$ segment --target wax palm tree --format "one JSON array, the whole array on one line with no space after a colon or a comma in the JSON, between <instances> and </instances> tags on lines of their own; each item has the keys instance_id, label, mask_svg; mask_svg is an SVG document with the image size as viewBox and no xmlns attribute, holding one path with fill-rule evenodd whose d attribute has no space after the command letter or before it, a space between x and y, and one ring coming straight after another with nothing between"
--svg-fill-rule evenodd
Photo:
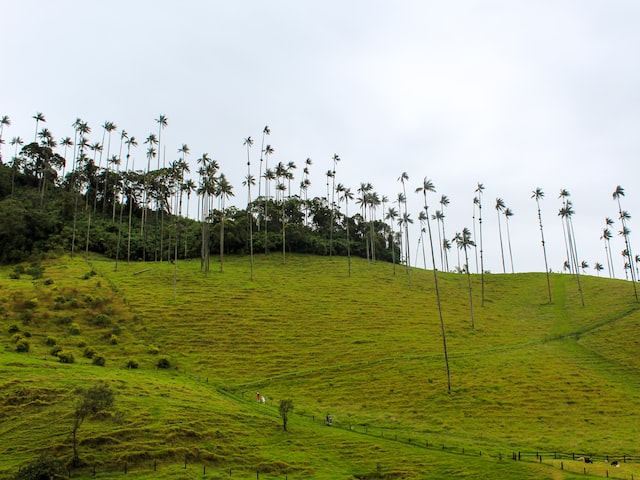
<instances>
[{"instance_id":1,"label":"wax palm tree","mask_svg":"<svg viewBox=\"0 0 640 480\"><path fill-rule=\"evenodd\" d=\"M462 273L465 267L460 266L460 250L458 247L457 252L457 263L456 270L458 273ZM456 233L452 239L453 242L458 246L462 240L462 235L460 232L456 232ZM468 265L468 261L467 259L465 264L467 269L471 267Z\"/></svg>"},{"instance_id":2,"label":"wax palm tree","mask_svg":"<svg viewBox=\"0 0 640 480\"><path fill-rule=\"evenodd\" d=\"M368 229L370 226L367 221L368 204L369 204L370 195L369 195L373 187L370 183L365 182L361 182L360 186L357 190L360 196L356 200L356 202L359 206L361 210L365 226L366 224ZM365 238L366 256L369 263L371 260L371 254L370 237L369 232L365 232Z\"/></svg>"},{"instance_id":3,"label":"wax palm tree","mask_svg":"<svg viewBox=\"0 0 640 480\"><path fill-rule=\"evenodd\" d=\"M547 280L549 303L552 303L552 294L550 284L550 276L547 259L545 239L544 240L544 235L542 219L541 215L540 200L544 198L544 193L540 187L537 187L532 193L531 198L535 199L537 207L537 212L539 223L539 227L541 235L541 244L542 246Z\"/></svg>"},{"instance_id":4,"label":"wax palm tree","mask_svg":"<svg viewBox=\"0 0 640 480\"><path fill-rule=\"evenodd\" d=\"M473 237L477 239L477 235L476 224L477 222L476 217L476 213L480 200L477 196L473 198L473 211L472 215L473 233ZM479 268L480 262L479 264L478 250L477 245L474 249L475 259L476 273L480 273Z\"/></svg>"},{"instance_id":5,"label":"wax palm tree","mask_svg":"<svg viewBox=\"0 0 640 480\"><path fill-rule=\"evenodd\" d=\"M408 217L407 205L406 188L406 182L408 181L409 177L406 172L402 172L401 176L398 179L402 184L404 199L404 212L403 217ZM405 248L406 252L405 254L407 274L410 279L410 257L409 238L409 234L408 229L405 229Z\"/></svg>"},{"instance_id":6,"label":"wax palm tree","mask_svg":"<svg viewBox=\"0 0 640 480\"><path fill-rule=\"evenodd\" d=\"M468 281L469 301L472 328L475 328L474 318L473 303L472 288L468 260L468 248L475 246L473 241L471 238L471 233L469 229L465 227L461 233L456 234L456 242L459 250L464 250L466 276Z\"/></svg>"},{"instance_id":7,"label":"wax palm tree","mask_svg":"<svg viewBox=\"0 0 640 480\"><path fill-rule=\"evenodd\" d=\"M582 268L583 273L586 273L586 269L589 268L589 265L587 261L585 260L583 260L580 265L581 270Z\"/></svg>"},{"instance_id":8,"label":"wax palm tree","mask_svg":"<svg viewBox=\"0 0 640 480\"><path fill-rule=\"evenodd\" d=\"M617 201L619 214L622 225L622 229L620 232L624 239L625 245L625 250L627 255L627 259L630 266L631 277L633 284L636 302L638 302L638 296L636 286L636 277L634 268L632 267L633 263L633 258L629 236L630 231L627 227L627 223L631 217L627 212L622 210L620 198L625 195L624 190L620 185L618 185L612 195L613 199Z\"/></svg>"},{"instance_id":9,"label":"wax palm tree","mask_svg":"<svg viewBox=\"0 0 640 480\"><path fill-rule=\"evenodd\" d=\"M351 259L350 236L350 231L349 226L350 220L348 208L349 202L354 199L354 195L349 187L344 187L341 183L336 188L340 195L339 197L339 201L345 200L345 220L347 239L347 246L348 268L348 275L351 276Z\"/></svg>"},{"instance_id":10,"label":"wax palm tree","mask_svg":"<svg viewBox=\"0 0 640 480\"><path fill-rule=\"evenodd\" d=\"M485 296L484 270L483 249L482 220L482 194L485 188L483 184L477 183L475 191L477 193L478 205L479 242L480 265L481 283L481 306L484 306Z\"/></svg>"},{"instance_id":11,"label":"wax palm tree","mask_svg":"<svg viewBox=\"0 0 640 480\"><path fill-rule=\"evenodd\" d=\"M503 240L501 226L500 218L501 214L505 209L506 207L503 199L498 197L496 200L495 208L497 213L499 233L500 246L501 252L501 256L503 268L503 273L506 273L506 269L504 255Z\"/></svg>"},{"instance_id":12,"label":"wax palm tree","mask_svg":"<svg viewBox=\"0 0 640 480\"><path fill-rule=\"evenodd\" d=\"M448 241L445 231L445 225L444 220L445 216L444 213L444 209L449 206L450 202L449 198L443 194L441 197L439 202L442 208L441 227L442 225L442 239L444 258L444 265L443 269L446 271L449 271L448 256L447 254L449 250L445 247Z\"/></svg>"},{"instance_id":13,"label":"wax palm tree","mask_svg":"<svg viewBox=\"0 0 640 480\"><path fill-rule=\"evenodd\" d=\"M451 381L450 372L447 349L445 326L443 318L438 281L437 271L435 263L435 259L432 235L430 225L428 208L427 195L428 192L436 192L435 187L431 181L425 177L422 186L416 189L416 193L422 192L424 201L424 209L427 220L427 225L433 269L434 281L436 295L441 327L443 342L447 376L448 393L451 393Z\"/></svg>"},{"instance_id":14,"label":"wax palm tree","mask_svg":"<svg viewBox=\"0 0 640 480\"><path fill-rule=\"evenodd\" d=\"M103 196L103 216L106 211L107 198L107 194L109 173L109 159L111 158L110 153L110 149L111 135L113 131L117 129L116 124L110 121L106 121L103 125L104 130L107 135L107 150L106 155L107 161L107 165L105 173L105 182Z\"/></svg>"},{"instance_id":15,"label":"wax palm tree","mask_svg":"<svg viewBox=\"0 0 640 480\"><path fill-rule=\"evenodd\" d=\"M243 145L246 146L247 154L247 175L243 184L243 185L247 187L247 215L249 234L250 258L250 279L253 280L253 267L254 263L253 254L253 217L251 209L251 185L255 185L255 179L251 174L250 149L254 143L252 138L249 136L244 139ZM263 143L264 141L264 133L263 135ZM268 130L268 127L264 128Z\"/></svg>"},{"instance_id":16,"label":"wax palm tree","mask_svg":"<svg viewBox=\"0 0 640 480\"><path fill-rule=\"evenodd\" d=\"M226 212L226 200L233 196L233 186L229 183L224 174L220 174L217 180L215 195L218 197L221 217L220 228L220 272L223 272L224 256L224 232Z\"/></svg>"},{"instance_id":17,"label":"wax palm tree","mask_svg":"<svg viewBox=\"0 0 640 480\"><path fill-rule=\"evenodd\" d=\"M270 135L270 130L268 125L265 125L262 134L262 140L260 154L259 176L258 177L258 199L262 195L261 188L261 181L263 173L263 154L266 154L264 143L266 136Z\"/></svg>"},{"instance_id":18,"label":"wax palm tree","mask_svg":"<svg viewBox=\"0 0 640 480\"><path fill-rule=\"evenodd\" d=\"M441 270L445 271L444 270L445 266L444 261L444 256L442 239L440 225L444 218L444 213L440 210L436 210L434 214L431 215L431 220L436 221L436 228L438 235L438 243L439 247L440 259ZM426 270L426 263L425 268Z\"/></svg>"},{"instance_id":19,"label":"wax palm tree","mask_svg":"<svg viewBox=\"0 0 640 480\"><path fill-rule=\"evenodd\" d=\"M570 255L565 264L568 268L570 272L574 272L575 274L581 299L582 306L584 306L584 299L583 292L581 287L580 274L578 266L578 257L572 221L572 217L574 213L572 202L565 200L563 209L561 208L558 215L562 217L563 223L566 227L568 247Z\"/></svg>"},{"instance_id":20,"label":"wax palm tree","mask_svg":"<svg viewBox=\"0 0 640 480\"><path fill-rule=\"evenodd\" d=\"M272 146L268 144L264 149L265 166L264 175L265 183L264 206L264 216L265 244L265 254L268 254L268 205L270 193L270 181L275 179L275 172L268 168L268 159L275 151Z\"/></svg>"},{"instance_id":21,"label":"wax palm tree","mask_svg":"<svg viewBox=\"0 0 640 480\"><path fill-rule=\"evenodd\" d=\"M427 218L425 212L421 210L418 216L418 220L421 226L420 231L420 235L418 238L418 245L416 253L415 265L417 268L418 258L418 252L420 248L421 243L422 247L423 265L425 270L427 269L425 248L424 243L424 233L426 233L426 224ZM442 244L440 240L441 264L442 266ZM432 220L436 219L438 215L432 215ZM439 226L437 226L437 230L439 234ZM435 212L438 213L439 211Z\"/></svg>"},{"instance_id":22,"label":"wax palm tree","mask_svg":"<svg viewBox=\"0 0 640 480\"><path fill-rule=\"evenodd\" d=\"M507 236L508 249L512 275L514 272L512 250L510 236L509 220L514 214L512 210L508 206L504 211L505 220Z\"/></svg>"},{"instance_id":23,"label":"wax palm tree","mask_svg":"<svg viewBox=\"0 0 640 480\"><path fill-rule=\"evenodd\" d=\"M613 271L613 263L611 254L610 249L610 239L613 237L611 232L608 228L604 228L602 236L599 239L603 240L608 269L610 278L614 278Z\"/></svg>"},{"instance_id":24,"label":"wax palm tree","mask_svg":"<svg viewBox=\"0 0 640 480\"><path fill-rule=\"evenodd\" d=\"M64 152L63 156L64 160L64 165L62 173L62 177L66 176L65 175L65 171L67 162L67 153L68 147L73 146L73 142L69 136L62 138L60 141L60 145L64 147Z\"/></svg>"},{"instance_id":25,"label":"wax palm tree","mask_svg":"<svg viewBox=\"0 0 640 480\"><path fill-rule=\"evenodd\" d=\"M34 142L37 141L38 128L39 122L46 122L46 119L43 113L39 112L37 112L32 118L36 120L36 125L35 129Z\"/></svg>"},{"instance_id":26,"label":"wax palm tree","mask_svg":"<svg viewBox=\"0 0 640 480\"><path fill-rule=\"evenodd\" d=\"M78 168L84 160L85 156L84 149L87 147L88 143L86 136L91 130L90 126L79 118L72 125L75 131L74 138L79 138L75 145L79 146L77 160L75 156L75 147L74 150L74 173L78 173ZM73 259L75 248L75 241L77 226L77 216L79 199L78 184L78 176L74 174L74 204L73 227L70 257L71 256Z\"/></svg>"},{"instance_id":27,"label":"wax palm tree","mask_svg":"<svg viewBox=\"0 0 640 480\"><path fill-rule=\"evenodd\" d=\"M129 204L128 227L128 234L127 263L129 263L130 259L131 226L132 220L133 198L133 187L131 179L126 179L126 177L129 172L134 170L132 160L130 166L131 154L131 148L139 146L135 136L121 135L121 139L126 138L125 143L127 147L125 166L125 181L123 181L121 195L124 193ZM122 231L123 218L124 214L124 195L120 202L119 223L117 245L116 253L115 270L117 271L118 265Z\"/></svg>"},{"instance_id":28,"label":"wax palm tree","mask_svg":"<svg viewBox=\"0 0 640 480\"><path fill-rule=\"evenodd\" d=\"M8 126L7 127L11 125L11 121L9 117L10 116L5 115L0 118L0 149L2 144L4 144L3 135L5 126ZM2 155L0 153L0 160L2 159Z\"/></svg>"},{"instance_id":29,"label":"wax palm tree","mask_svg":"<svg viewBox=\"0 0 640 480\"><path fill-rule=\"evenodd\" d=\"M395 238L394 223L398 216L398 211L393 207L389 207L385 216L385 220L388 220L390 223L391 233L391 237L389 242L391 247L392 255L393 271L394 277L396 274L396 268L395 249L395 245L394 236Z\"/></svg>"},{"instance_id":30,"label":"wax palm tree","mask_svg":"<svg viewBox=\"0 0 640 480\"><path fill-rule=\"evenodd\" d=\"M597 275L599 278L600 274L600 273L604 268L602 264L598 262L597 261L594 265L594 269L597 271Z\"/></svg>"},{"instance_id":31,"label":"wax palm tree","mask_svg":"<svg viewBox=\"0 0 640 480\"><path fill-rule=\"evenodd\" d=\"M11 138L10 145L14 145L14 154L10 164L12 170L11 183L11 196L13 197L15 181L15 174L19 167L21 162L17 152L19 147L24 146L24 141L19 136Z\"/></svg>"},{"instance_id":32,"label":"wax palm tree","mask_svg":"<svg viewBox=\"0 0 640 480\"><path fill-rule=\"evenodd\" d=\"M335 219L335 211L336 207L335 200L335 189L336 169L337 163L341 160L337 153L332 156L333 168L331 177L332 179L331 206L330 234L329 251L329 255L331 259L333 252L333 234Z\"/></svg>"}]
</instances>

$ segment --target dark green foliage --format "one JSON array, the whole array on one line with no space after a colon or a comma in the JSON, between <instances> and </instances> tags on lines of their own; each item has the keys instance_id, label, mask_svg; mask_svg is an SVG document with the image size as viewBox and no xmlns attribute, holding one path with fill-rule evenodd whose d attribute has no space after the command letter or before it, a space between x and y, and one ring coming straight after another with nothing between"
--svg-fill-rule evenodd
<instances>
[{"instance_id":1,"label":"dark green foliage","mask_svg":"<svg viewBox=\"0 0 640 480\"><path fill-rule=\"evenodd\" d=\"M169 359L166 357L163 357L159 358L156 364L157 368L163 369L167 369L171 367L171 363Z\"/></svg>"},{"instance_id":2,"label":"dark green foliage","mask_svg":"<svg viewBox=\"0 0 640 480\"><path fill-rule=\"evenodd\" d=\"M288 421L290 413L293 411L293 401L290 399L280 400L279 407L279 411L283 424L283 428L286 432L287 430Z\"/></svg>"},{"instance_id":3,"label":"dark green foliage","mask_svg":"<svg viewBox=\"0 0 640 480\"><path fill-rule=\"evenodd\" d=\"M10 334L18 333L20 330L18 326L14 324L13 324L9 327L8 332Z\"/></svg>"},{"instance_id":4,"label":"dark green foliage","mask_svg":"<svg viewBox=\"0 0 640 480\"><path fill-rule=\"evenodd\" d=\"M17 342L16 343L16 351L22 353L24 353L29 352L30 348L30 343L27 339L22 339Z\"/></svg>"},{"instance_id":5,"label":"dark green foliage","mask_svg":"<svg viewBox=\"0 0 640 480\"><path fill-rule=\"evenodd\" d=\"M66 474L66 469L64 463L59 459L45 455L42 456L26 465L14 476L14 480L60 480L68 478Z\"/></svg>"},{"instance_id":6,"label":"dark green foliage","mask_svg":"<svg viewBox=\"0 0 640 480\"><path fill-rule=\"evenodd\" d=\"M57 343L57 339L51 336L47 336L44 343L45 343L45 345L52 347L56 345Z\"/></svg>"},{"instance_id":7,"label":"dark green foliage","mask_svg":"<svg viewBox=\"0 0 640 480\"><path fill-rule=\"evenodd\" d=\"M139 366L138 362L134 359L130 359L127 363L127 365L126 365L128 369L137 369Z\"/></svg>"},{"instance_id":8,"label":"dark green foliage","mask_svg":"<svg viewBox=\"0 0 640 480\"><path fill-rule=\"evenodd\" d=\"M32 279L36 280L42 278L44 273L44 268L41 264L37 263L33 263L26 269L25 273L32 276Z\"/></svg>"},{"instance_id":9,"label":"dark green foliage","mask_svg":"<svg viewBox=\"0 0 640 480\"><path fill-rule=\"evenodd\" d=\"M59 352L58 350L57 357L58 357L60 362L70 364L75 362L75 359L73 353L69 351L60 350Z\"/></svg>"},{"instance_id":10,"label":"dark green foliage","mask_svg":"<svg viewBox=\"0 0 640 480\"><path fill-rule=\"evenodd\" d=\"M106 362L106 361L104 357L97 355L99 356L95 356L92 361L92 364L98 366L104 366Z\"/></svg>"},{"instance_id":11,"label":"dark green foliage","mask_svg":"<svg viewBox=\"0 0 640 480\"><path fill-rule=\"evenodd\" d=\"M93 347L86 347L83 352L83 357L90 359L94 358L97 352L96 351Z\"/></svg>"},{"instance_id":12,"label":"dark green foliage","mask_svg":"<svg viewBox=\"0 0 640 480\"><path fill-rule=\"evenodd\" d=\"M73 323L70 325L69 332L72 335L77 335L81 334L79 325L77 323Z\"/></svg>"},{"instance_id":13,"label":"dark green foliage","mask_svg":"<svg viewBox=\"0 0 640 480\"><path fill-rule=\"evenodd\" d=\"M59 356L59 353L63 350L61 346L57 345L51 349L50 354L53 356Z\"/></svg>"},{"instance_id":14,"label":"dark green foliage","mask_svg":"<svg viewBox=\"0 0 640 480\"><path fill-rule=\"evenodd\" d=\"M111 318L106 314L102 313L97 315L96 316L93 320L92 324L95 326L100 327L106 327L110 325L111 325Z\"/></svg>"}]
</instances>

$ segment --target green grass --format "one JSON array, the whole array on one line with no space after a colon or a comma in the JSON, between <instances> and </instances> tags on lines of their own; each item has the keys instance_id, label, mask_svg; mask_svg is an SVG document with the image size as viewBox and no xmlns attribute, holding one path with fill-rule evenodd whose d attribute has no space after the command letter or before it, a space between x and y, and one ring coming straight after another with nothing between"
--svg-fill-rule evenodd
<instances>
[{"instance_id":1,"label":"green grass","mask_svg":"<svg viewBox=\"0 0 640 480\"><path fill-rule=\"evenodd\" d=\"M74 473L74 478L90 478L95 464L97 477L110 478L127 463L127 476L135 478L257 478L348 478L571 478L584 477L584 463L552 458L555 453L639 456L635 418L640 412L640 362L636 332L640 316L629 282L581 276L586 307L582 306L574 277L552 274L553 303L548 305L545 274L485 275L485 306L481 306L479 276L472 276L475 328L471 328L466 277L451 273L438 273L451 370L452 393L448 395L441 333L432 273L413 269L410 284L403 267L394 276L391 264L353 259L351 276L347 275L347 259L292 255L283 263L280 255L256 256L254 281L250 281L248 257L227 257L221 274L214 262L208 276L200 271L200 262L119 264L117 273L109 260L95 257L90 264L79 258L46 261L43 279L10 279L11 267L0 267L0 478L9 478L18 468L45 450L68 460L71 455L69 437L76 388L104 378L116 391L116 410L81 426L81 456L87 467ZM282 431L277 401L292 398L295 407L289 433ZM74 364L59 363L46 339L75 356ZM609 475L640 476L640 465L628 461ZM30 352L18 354L11 327L30 342ZM96 366L82 354L88 346L106 359L105 367ZM607 464L588 465L588 473L605 476ZM327 412L333 415L336 428L324 427L321 420ZM170 359L171 369L155 368L160 357ZM256 390L267 396L268 405L255 404ZM512 462L512 452L522 452L526 461ZM109 315L106 324L95 320L101 314ZM140 368L125 368L134 359ZM71 333L75 322L81 332Z\"/></svg>"}]
</instances>

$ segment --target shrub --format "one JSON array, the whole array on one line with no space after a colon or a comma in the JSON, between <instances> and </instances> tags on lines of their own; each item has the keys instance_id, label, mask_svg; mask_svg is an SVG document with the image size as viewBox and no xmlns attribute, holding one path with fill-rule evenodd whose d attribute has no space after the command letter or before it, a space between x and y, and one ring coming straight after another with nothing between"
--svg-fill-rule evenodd
<instances>
[{"instance_id":1,"label":"shrub","mask_svg":"<svg viewBox=\"0 0 640 480\"><path fill-rule=\"evenodd\" d=\"M158 359L156 366L161 369L169 369L171 366L170 360L166 357L162 357Z\"/></svg>"},{"instance_id":2,"label":"shrub","mask_svg":"<svg viewBox=\"0 0 640 480\"><path fill-rule=\"evenodd\" d=\"M93 359L92 364L98 366L104 366L105 364L105 358L101 356L95 356Z\"/></svg>"},{"instance_id":3,"label":"shrub","mask_svg":"<svg viewBox=\"0 0 640 480\"><path fill-rule=\"evenodd\" d=\"M93 322L92 321L93 325L100 327L106 327L110 325L111 325L111 319L108 314L101 313L97 315L96 316Z\"/></svg>"},{"instance_id":4,"label":"shrub","mask_svg":"<svg viewBox=\"0 0 640 480\"><path fill-rule=\"evenodd\" d=\"M44 273L44 267L41 265L37 263L32 263L26 271L25 273L31 275L34 280L42 278Z\"/></svg>"},{"instance_id":5,"label":"shrub","mask_svg":"<svg viewBox=\"0 0 640 480\"><path fill-rule=\"evenodd\" d=\"M22 353L24 353L29 352L30 348L30 343L29 341L25 339L20 339L16 344L16 351Z\"/></svg>"},{"instance_id":6,"label":"shrub","mask_svg":"<svg viewBox=\"0 0 640 480\"><path fill-rule=\"evenodd\" d=\"M86 347L83 352L83 357L90 359L94 358L97 352L96 351L93 347Z\"/></svg>"},{"instance_id":7,"label":"shrub","mask_svg":"<svg viewBox=\"0 0 640 480\"><path fill-rule=\"evenodd\" d=\"M158 347L153 345L149 347L148 353L153 355L157 355L159 352L160 351Z\"/></svg>"},{"instance_id":8,"label":"shrub","mask_svg":"<svg viewBox=\"0 0 640 480\"><path fill-rule=\"evenodd\" d=\"M72 335L77 335L81 334L79 325L76 323L72 323L69 329L69 333Z\"/></svg>"},{"instance_id":9,"label":"shrub","mask_svg":"<svg viewBox=\"0 0 640 480\"><path fill-rule=\"evenodd\" d=\"M60 362L69 364L74 363L75 359L73 353L68 351L66 351L62 350L58 352L57 357L58 357Z\"/></svg>"},{"instance_id":10,"label":"shrub","mask_svg":"<svg viewBox=\"0 0 640 480\"><path fill-rule=\"evenodd\" d=\"M29 338L32 336L30 332L28 331L24 331L23 333L24 337Z\"/></svg>"},{"instance_id":11,"label":"shrub","mask_svg":"<svg viewBox=\"0 0 640 480\"><path fill-rule=\"evenodd\" d=\"M87 346L87 342L84 340L80 340L78 343L78 348L85 348Z\"/></svg>"},{"instance_id":12,"label":"shrub","mask_svg":"<svg viewBox=\"0 0 640 480\"><path fill-rule=\"evenodd\" d=\"M96 274L95 270L92 269L90 272L85 273L82 277L83 280L87 280L93 276L97 275Z\"/></svg>"},{"instance_id":13,"label":"shrub","mask_svg":"<svg viewBox=\"0 0 640 480\"><path fill-rule=\"evenodd\" d=\"M17 334L12 335L11 340L14 344L23 339L24 338L22 334L20 333L15 333Z\"/></svg>"},{"instance_id":14,"label":"shrub","mask_svg":"<svg viewBox=\"0 0 640 480\"><path fill-rule=\"evenodd\" d=\"M110 336L110 340L109 340L112 345L117 345L119 340L117 335L113 334Z\"/></svg>"},{"instance_id":15,"label":"shrub","mask_svg":"<svg viewBox=\"0 0 640 480\"><path fill-rule=\"evenodd\" d=\"M16 280L20 279L20 274L14 271L14 272L9 273L9 277L10 279L14 279Z\"/></svg>"},{"instance_id":16,"label":"shrub","mask_svg":"<svg viewBox=\"0 0 640 480\"><path fill-rule=\"evenodd\" d=\"M9 334L13 334L19 332L20 330L18 326L14 324L13 324L9 327L8 332Z\"/></svg>"},{"instance_id":17,"label":"shrub","mask_svg":"<svg viewBox=\"0 0 640 480\"><path fill-rule=\"evenodd\" d=\"M14 480L35 480L55 478L67 478L67 471L63 462L56 458L43 455L20 469L20 471L14 476Z\"/></svg>"},{"instance_id":18,"label":"shrub","mask_svg":"<svg viewBox=\"0 0 640 480\"><path fill-rule=\"evenodd\" d=\"M60 325L69 325L72 323L73 319L71 316L67 315L62 317L61 317L55 322L58 323Z\"/></svg>"},{"instance_id":19,"label":"shrub","mask_svg":"<svg viewBox=\"0 0 640 480\"><path fill-rule=\"evenodd\" d=\"M44 285L50 285L54 284L54 280L49 278L44 281Z\"/></svg>"},{"instance_id":20,"label":"shrub","mask_svg":"<svg viewBox=\"0 0 640 480\"><path fill-rule=\"evenodd\" d=\"M62 347L58 345L56 345L51 349L50 354L53 356L58 356L61 351L62 351Z\"/></svg>"},{"instance_id":21,"label":"shrub","mask_svg":"<svg viewBox=\"0 0 640 480\"><path fill-rule=\"evenodd\" d=\"M57 343L57 339L53 337L49 336L47 336L45 340L45 345L50 346L55 346Z\"/></svg>"},{"instance_id":22,"label":"shrub","mask_svg":"<svg viewBox=\"0 0 640 480\"><path fill-rule=\"evenodd\" d=\"M23 310L21 314L21 318L24 325L30 323L33 318L33 312L31 309L27 308L28 309Z\"/></svg>"},{"instance_id":23,"label":"shrub","mask_svg":"<svg viewBox=\"0 0 640 480\"><path fill-rule=\"evenodd\" d=\"M137 369L139 366L138 362L134 359L130 359L127 363L127 365L126 365L128 369Z\"/></svg>"}]
</instances>

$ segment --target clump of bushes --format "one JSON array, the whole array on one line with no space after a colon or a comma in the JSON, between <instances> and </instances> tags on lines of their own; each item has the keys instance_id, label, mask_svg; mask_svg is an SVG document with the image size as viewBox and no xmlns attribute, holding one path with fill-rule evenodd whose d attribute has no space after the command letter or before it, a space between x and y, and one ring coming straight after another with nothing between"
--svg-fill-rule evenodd
<instances>
[{"instance_id":1,"label":"clump of bushes","mask_svg":"<svg viewBox=\"0 0 640 480\"><path fill-rule=\"evenodd\" d=\"M109 315L102 313L98 314L98 316L97 314L92 323L94 326L101 327L106 327L111 325L111 319Z\"/></svg>"},{"instance_id":2,"label":"clump of bushes","mask_svg":"<svg viewBox=\"0 0 640 480\"><path fill-rule=\"evenodd\" d=\"M93 269L89 272L85 273L82 277L83 280L87 280L96 275L98 273Z\"/></svg>"},{"instance_id":3,"label":"clump of bushes","mask_svg":"<svg viewBox=\"0 0 640 480\"><path fill-rule=\"evenodd\" d=\"M9 334L13 334L19 332L20 330L18 326L14 324L13 324L9 327L8 332Z\"/></svg>"},{"instance_id":4,"label":"clump of bushes","mask_svg":"<svg viewBox=\"0 0 640 480\"><path fill-rule=\"evenodd\" d=\"M119 338L117 335L113 334L111 334L110 339L111 340L109 340L112 345L117 345L119 340Z\"/></svg>"},{"instance_id":5,"label":"clump of bushes","mask_svg":"<svg viewBox=\"0 0 640 480\"><path fill-rule=\"evenodd\" d=\"M77 323L73 323L70 325L69 332L72 335L78 335L81 333L79 325Z\"/></svg>"},{"instance_id":6,"label":"clump of bushes","mask_svg":"<svg viewBox=\"0 0 640 480\"><path fill-rule=\"evenodd\" d=\"M34 480L54 478L67 478L67 470L63 462L56 458L44 455L43 455L20 469L18 473L14 476L14 480Z\"/></svg>"},{"instance_id":7,"label":"clump of bushes","mask_svg":"<svg viewBox=\"0 0 640 480\"><path fill-rule=\"evenodd\" d=\"M51 336L47 336L44 342L46 343L44 344L51 347L56 345L57 344L57 340L56 338Z\"/></svg>"}]
</instances>

